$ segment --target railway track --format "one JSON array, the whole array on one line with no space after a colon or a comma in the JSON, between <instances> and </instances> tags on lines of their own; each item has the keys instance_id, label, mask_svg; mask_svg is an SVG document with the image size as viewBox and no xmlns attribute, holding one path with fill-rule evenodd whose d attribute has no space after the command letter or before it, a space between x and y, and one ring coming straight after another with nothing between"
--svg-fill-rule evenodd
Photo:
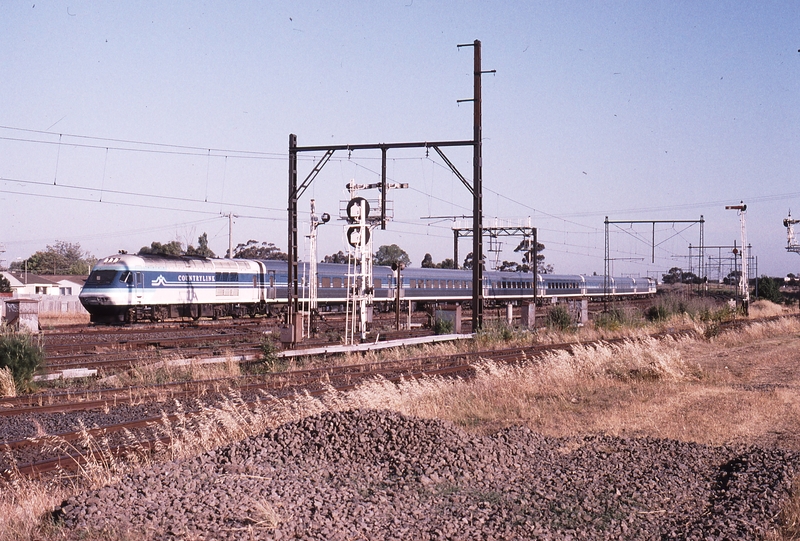
<instances>
[{"instance_id":1,"label":"railway track","mask_svg":"<svg viewBox=\"0 0 800 541\"><path fill-rule=\"evenodd\" d=\"M154 388L100 390L82 393L79 400L73 400L68 393L51 396L48 404L11 404L8 400L0 402L0 416L11 418L33 418L47 414L120 408L126 404L156 403L161 405L157 413L149 409L147 414L128 421L110 423L37 437L19 438L0 442L0 448L15 459L17 472L29 475L40 474L59 468L78 468L82 462L93 458L91 452L62 453L57 456L40 456L41 451L51 452L56 448L51 442L71 443L90 437L108 439L107 452L123 455L135 449L151 449L165 441L154 434L161 425L204 413L202 407L181 411L170 411L170 403L186 402L204 395L211 404L232 393L240 397L239 407L253 409L263 402L265 396L278 399L305 393L316 396L333 389L342 392L352 389L361 382L378 377L391 382L420 377L471 377L474 373L474 364L484 358L500 363L512 363L534 359L548 352L573 348L574 343L562 343L428 357L310 369L233 379L167 384ZM125 443L124 437L136 436L136 443ZM624 341L624 339L601 341L606 344Z\"/></svg>"},{"instance_id":2,"label":"railway track","mask_svg":"<svg viewBox=\"0 0 800 541\"><path fill-rule=\"evenodd\" d=\"M227 356L237 359L250 358L259 354L265 336L274 336L275 327L252 322L248 323L187 326L176 325L139 327L106 328L104 333L97 329L79 329L62 332L48 332L44 334L45 367L36 374L44 376L72 369L97 370L107 374L154 362L178 358L185 359ZM430 330L418 328L410 330L377 330L372 334L384 340L430 335ZM323 336L305 340L298 348L311 348L329 344L330 338Z\"/></svg>"},{"instance_id":3,"label":"railway track","mask_svg":"<svg viewBox=\"0 0 800 541\"><path fill-rule=\"evenodd\" d=\"M93 421L87 416L86 427L23 437L4 437L0 449L4 454L3 470L36 476L58 468L79 468L83 460L91 460L95 452L90 447L73 452L64 452L72 446L77 449L82 438L92 437L105 439L103 452L123 455L133 452L147 452L165 443L164 437L158 435L157 427L204 413L204 404L209 407L234 395L238 407L254 409L266 398L278 399L304 392L314 396L332 389L345 392L367 379L379 377L394 383L403 379L436 376L455 376L470 377L474 372L474 364L481 359L490 359L495 362L512 363L536 358L549 351L573 348L574 342L464 353L448 356L428 357L310 369L231 379L165 384L157 387L95 390L55 393L32 400L28 397L0 400L0 416L30 424L52 415L64 417L67 412L103 412L112 415L124 405L147 404L155 407L132 414L120 413L114 421ZM187 404L197 400L198 406L191 409L171 408L171 404L182 403ZM753 322L741 320L723 324L723 328ZM693 333L679 330L655 336ZM601 341L606 344L626 340L622 339ZM587 341L583 346L595 344ZM129 419L119 420L126 415Z\"/></svg>"}]
</instances>

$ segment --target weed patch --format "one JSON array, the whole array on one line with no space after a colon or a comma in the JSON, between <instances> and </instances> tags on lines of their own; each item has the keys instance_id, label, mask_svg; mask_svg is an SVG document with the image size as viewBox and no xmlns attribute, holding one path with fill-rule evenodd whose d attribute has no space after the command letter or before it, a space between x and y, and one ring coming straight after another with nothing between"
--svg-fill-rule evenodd
<instances>
[{"instance_id":1,"label":"weed patch","mask_svg":"<svg viewBox=\"0 0 800 541\"><path fill-rule=\"evenodd\" d=\"M25 333L17 333L5 328L0 336L0 368L10 369L17 392L27 392L33 390L33 373L44 364L44 356L41 339Z\"/></svg>"}]
</instances>

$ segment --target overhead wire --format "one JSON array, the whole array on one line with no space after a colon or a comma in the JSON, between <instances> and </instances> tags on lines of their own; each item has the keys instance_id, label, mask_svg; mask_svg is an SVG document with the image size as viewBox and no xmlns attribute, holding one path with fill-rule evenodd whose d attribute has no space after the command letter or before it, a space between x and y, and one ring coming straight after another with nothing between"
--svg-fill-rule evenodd
<instances>
[{"instance_id":1,"label":"overhead wire","mask_svg":"<svg viewBox=\"0 0 800 541\"><path fill-rule=\"evenodd\" d=\"M100 193L109 193L119 195L131 196L194 203L204 203L233 206L239 208L248 208L282 212L286 209L240 203L216 201L212 200L211 201L184 197L150 194L121 190L103 189L101 186ZM40 181L4 177L0 177L0 181L48 187L52 186L50 184ZM62 188L94 192L98 191L96 188L81 186L61 184L56 186ZM95 200L84 199L87 201L93 201Z\"/></svg>"},{"instance_id":2,"label":"overhead wire","mask_svg":"<svg viewBox=\"0 0 800 541\"><path fill-rule=\"evenodd\" d=\"M288 157L288 153L273 153L258 151L211 148L183 145L159 143L142 141L71 134L63 134L47 131L7 126L0 125L0 129L4 129L17 131L55 136L55 135L66 136L72 138L119 143L176 149L199 151L201 154L207 151L211 152L243 154L244 155L253 155L257 157L283 159ZM50 143L52 142L29 139L23 139L0 136L0 139L16 141L39 143ZM116 148L111 149L118 150L145 151L141 149ZM99 146L89 145L84 145L90 148L105 148L106 145Z\"/></svg>"},{"instance_id":3,"label":"overhead wire","mask_svg":"<svg viewBox=\"0 0 800 541\"><path fill-rule=\"evenodd\" d=\"M57 184L59 159L61 146L104 149L105 155L99 201L61 195L40 194L0 189L0 193L76 201L97 202L133 207L207 214L216 214L209 211L181 209L164 206L102 201L105 193L127 196L196 203L205 203L280 212L286 209L208 200L208 188L210 163L211 157L225 157L223 184L229 156L234 159L248 159L287 160L288 153L274 153L255 151L212 148L80 135L5 126L0 126L3 129L54 137L58 134L58 142L32 138L0 136L2 140L43 144L55 144L59 146L53 185L69 189L94 191L98 189L82 186ZM207 159L206 192L204 199L198 199L142 193L120 190L106 190L104 186L109 150L128 152L143 152L198 156L205 155ZM603 212L588 212L559 215L550 214L484 186L484 190L539 215L584 229L590 232L576 231L575 234L595 234L601 231L597 228L567 218L598 216ZM656 207L644 207L619 210L614 212L649 212L704 207L723 204L725 200ZM410 188L430 201L435 200L466 211L471 209L455 202L455 197L444 199L417 189ZM800 197L800 191L780 194L764 195L747 199L752 202L759 202ZM376 176L381 176L378 171L357 162L352 162L349 154L347 160L354 164L355 169L362 169ZM452 172L448 167L427 156L423 158L432 163L431 187L436 166ZM4 181L45 186L51 185L42 182L18 179L0 178ZM593 249L590 245L582 246L550 239L547 244L581 247L589 251ZM64 138L117 144L117 146L104 144L97 145L65 140ZM418 157L393 157L393 177L396 170L396 160L422 160ZM278 221L282 219L259 216L245 216L249 218ZM381 157L360 156L358 160L377 160ZM345 157L337 157L331 158L344 163ZM123 145L134 145L147 148L135 148ZM681 234L685 229L675 234L683 238ZM309 155L305 160L314 160ZM540 227L540 231L551 231ZM413 228L415 223L407 222ZM670 239L665 239L658 246L664 243Z\"/></svg>"}]
</instances>

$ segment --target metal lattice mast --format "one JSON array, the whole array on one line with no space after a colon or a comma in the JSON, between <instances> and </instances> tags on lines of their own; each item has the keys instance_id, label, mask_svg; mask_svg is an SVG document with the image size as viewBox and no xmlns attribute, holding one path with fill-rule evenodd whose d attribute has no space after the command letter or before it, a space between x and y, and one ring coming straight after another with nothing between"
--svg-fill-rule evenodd
<instances>
[{"instance_id":1,"label":"metal lattice mast","mask_svg":"<svg viewBox=\"0 0 800 541\"><path fill-rule=\"evenodd\" d=\"M741 248L741 257L742 261L741 265L740 288L744 310L747 314L749 305L749 288L748 247L746 233L746 212L747 206L741 202L740 205L726 206L725 208L729 210L736 210L740 218L740 229L742 245Z\"/></svg>"},{"instance_id":2,"label":"metal lattice mast","mask_svg":"<svg viewBox=\"0 0 800 541\"><path fill-rule=\"evenodd\" d=\"M351 198L348 208L348 214L352 222L347 231L348 241L351 247L349 260L353 264L348 270L348 306L352 306L352 310L347 311L346 331L345 344L354 343L354 335L357 330L361 340L366 339L369 310L373 302L372 273L372 243L369 219L369 204L366 199L355 196L359 187L351 182L349 185ZM348 322L352 316L352 323Z\"/></svg>"},{"instance_id":3,"label":"metal lattice mast","mask_svg":"<svg viewBox=\"0 0 800 541\"><path fill-rule=\"evenodd\" d=\"M794 231L794 225L800 223L800 220L794 219L791 217L791 213L790 211L788 217L783 220L783 224L787 229L787 251L800 254L800 246L797 242Z\"/></svg>"},{"instance_id":4,"label":"metal lattice mast","mask_svg":"<svg viewBox=\"0 0 800 541\"><path fill-rule=\"evenodd\" d=\"M312 319L318 308L318 265L317 242L317 228L330 220L330 216L325 212L321 218L316 214L316 208L315 199L310 199L310 205L311 211L309 229L309 266L308 288L309 300L306 336L311 336L312 325Z\"/></svg>"},{"instance_id":5,"label":"metal lattice mast","mask_svg":"<svg viewBox=\"0 0 800 541\"><path fill-rule=\"evenodd\" d=\"M607 311L608 298L609 290L608 292L610 269L609 231L609 223L608 216L606 216L604 221L605 229L605 243L604 266L604 278L603 287L604 311Z\"/></svg>"}]
</instances>

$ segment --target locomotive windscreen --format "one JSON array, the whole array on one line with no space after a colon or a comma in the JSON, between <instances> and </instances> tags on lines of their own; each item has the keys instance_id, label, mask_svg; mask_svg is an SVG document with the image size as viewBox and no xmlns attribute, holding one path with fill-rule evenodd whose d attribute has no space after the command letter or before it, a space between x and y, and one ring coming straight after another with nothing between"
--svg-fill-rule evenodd
<instances>
[{"instance_id":1,"label":"locomotive windscreen","mask_svg":"<svg viewBox=\"0 0 800 541\"><path fill-rule=\"evenodd\" d=\"M103 286L108 285L112 283L118 271L114 270L97 270L92 272L86 282L86 286Z\"/></svg>"}]
</instances>

